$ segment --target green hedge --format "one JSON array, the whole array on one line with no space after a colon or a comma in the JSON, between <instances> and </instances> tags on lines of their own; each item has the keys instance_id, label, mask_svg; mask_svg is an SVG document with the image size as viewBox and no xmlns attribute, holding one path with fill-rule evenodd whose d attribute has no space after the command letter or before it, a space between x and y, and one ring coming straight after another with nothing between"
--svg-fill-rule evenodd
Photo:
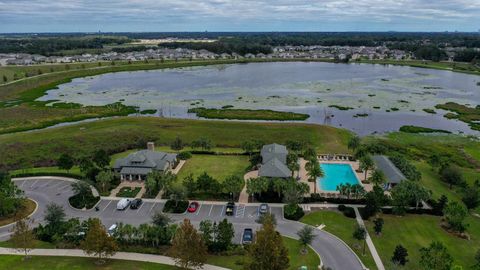
<instances>
[{"instance_id":1,"label":"green hedge","mask_svg":"<svg viewBox=\"0 0 480 270\"><path fill-rule=\"evenodd\" d=\"M75 195L69 198L69 202L71 206L78 209L82 209L85 208L90 209L94 207L100 199L100 197L96 197L92 195L94 194L88 194L90 195L85 198L85 202L82 202L82 200L81 196L77 195Z\"/></svg>"},{"instance_id":2,"label":"green hedge","mask_svg":"<svg viewBox=\"0 0 480 270\"><path fill-rule=\"evenodd\" d=\"M165 204L164 209L163 207L163 212L168 213L175 213L180 214L178 213L183 213L186 211L189 204L189 202L187 201L178 201L176 206L175 204L177 203L173 200L168 200Z\"/></svg>"},{"instance_id":3,"label":"green hedge","mask_svg":"<svg viewBox=\"0 0 480 270\"><path fill-rule=\"evenodd\" d=\"M27 177L44 176L51 176L66 177L76 179L82 179L85 177L82 175L73 173L59 172L30 172L28 173L21 173L13 174L12 177L13 178Z\"/></svg>"}]
</instances>

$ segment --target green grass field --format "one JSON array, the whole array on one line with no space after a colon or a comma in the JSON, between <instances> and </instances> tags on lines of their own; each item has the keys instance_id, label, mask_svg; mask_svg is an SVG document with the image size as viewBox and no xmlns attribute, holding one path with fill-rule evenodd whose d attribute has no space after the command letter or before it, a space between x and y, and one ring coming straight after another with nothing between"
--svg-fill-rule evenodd
<instances>
[{"instance_id":1,"label":"green grass field","mask_svg":"<svg viewBox=\"0 0 480 270\"><path fill-rule=\"evenodd\" d=\"M194 113L199 117L210 119L225 119L248 120L266 120L289 121L302 121L308 119L310 115L306 114L268 110L262 110L240 109L216 109L198 108L188 109L189 112Z\"/></svg>"},{"instance_id":2,"label":"green grass field","mask_svg":"<svg viewBox=\"0 0 480 270\"><path fill-rule=\"evenodd\" d=\"M0 269L25 270L68 270L72 269L79 270L87 269L104 270L124 270L128 269L137 270L176 270L181 268L171 266L145 262L141 262L121 260L109 260L103 265L99 266L95 264L95 259L91 258L61 257L51 257L35 256L23 261L23 256L9 255L0 255Z\"/></svg>"},{"instance_id":3,"label":"green grass field","mask_svg":"<svg viewBox=\"0 0 480 270\"><path fill-rule=\"evenodd\" d=\"M408 257L409 261L404 269L420 269L419 264L420 257L419 248L427 246L433 241L440 241L447 247L448 251L453 257L456 265L461 265L465 269L470 269L474 263L474 257L480 246L480 218L468 217L469 226L467 232L471 235L471 240L465 240L454 236L448 233L440 227L440 218L438 217L423 215L409 215L400 217L389 215L384 215L381 217L385 220L382 236L374 236L373 223L368 221L367 225L368 229L374 243L383 261L387 268L396 245L401 244L408 250Z\"/></svg>"},{"instance_id":4,"label":"green grass field","mask_svg":"<svg viewBox=\"0 0 480 270\"><path fill-rule=\"evenodd\" d=\"M355 252L365 265L368 269L377 269L373 258L367 248L365 257L363 254L363 244L360 243L352 236L357 224L355 219L345 217L342 213L336 211L322 210L320 211L316 211L306 215L300 221L307 224L314 226L318 226L322 224L326 225L324 230L333 234L341 239L349 245Z\"/></svg>"},{"instance_id":5,"label":"green grass field","mask_svg":"<svg viewBox=\"0 0 480 270\"><path fill-rule=\"evenodd\" d=\"M191 159L187 160L186 162L179 172L178 178L181 182L187 176L191 174L196 178L205 172L209 175L221 182L230 175L235 175L243 179L243 175L246 173L246 169L250 164L248 156L242 155L193 155Z\"/></svg>"},{"instance_id":6,"label":"green grass field","mask_svg":"<svg viewBox=\"0 0 480 270\"><path fill-rule=\"evenodd\" d=\"M279 123L260 123L167 119L151 117L126 117L98 121L67 126L32 132L0 135L0 168L12 169L55 166L55 162L62 153L69 153L76 158L92 155L96 149L103 149L111 154L123 152L129 149L146 148L146 141L154 141L157 146L169 146L178 135L184 142L188 143L201 137L209 138L216 147L229 148L239 148L242 142L250 140L261 140L267 143L284 143L288 140L306 141L320 152L349 153L346 144L351 135L349 131L332 127L309 124Z\"/></svg>"}]
</instances>

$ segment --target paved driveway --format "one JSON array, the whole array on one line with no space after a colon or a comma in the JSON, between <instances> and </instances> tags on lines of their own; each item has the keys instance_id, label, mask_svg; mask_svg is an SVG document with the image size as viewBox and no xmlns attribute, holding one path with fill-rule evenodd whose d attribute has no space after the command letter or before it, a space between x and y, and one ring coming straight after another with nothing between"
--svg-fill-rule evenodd
<instances>
[{"instance_id":1,"label":"paved driveway","mask_svg":"<svg viewBox=\"0 0 480 270\"><path fill-rule=\"evenodd\" d=\"M56 179L44 178L40 179L35 178L26 180L14 180L18 187L24 190L26 196L38 202L38 209L32 216L37 223L43 221L43 215L47 204L52 202L63 206L68 217L77 217L81 219L86 219L90 217L98 217L107 228L114 223L121 222L136 225L150 222L153 214L158 211L162 211L165 202L161 200L146 200L140 208L136 210L127 209L123 211L115 210L118 199L110 198L102 198L98 205L99 211L91 210L84 211L75 209L69 206L68 199L73 193L70 187L71 182ZM235 242L240 243L244 228L258 229L260 226L256 221L259 215L257 204L236 204L234 216L225 216L225 203L200 202L200 206L196 213L173 214L169 215L174 222L180 222L185 218L190 219L193 224L197 225L203 220L219 221L226 218L235 225ZM324 265L336 270L355 270L364 268L356 256L346 245L335 237L323 231L315 230L317 236L311 245L320 255ZM282 206L272 204L270 210L277 218L277 229L282 235L297 238L296 233L304 224L283 219ZM0 227L0 240L7 239L12 226Z\"/></svg>"}]
</instances>

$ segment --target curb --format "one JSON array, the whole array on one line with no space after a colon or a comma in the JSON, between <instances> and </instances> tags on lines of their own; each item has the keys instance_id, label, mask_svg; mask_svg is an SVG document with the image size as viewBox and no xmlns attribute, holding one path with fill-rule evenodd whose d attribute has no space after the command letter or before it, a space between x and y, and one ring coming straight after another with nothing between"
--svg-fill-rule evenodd
<instances>
[{"instance_id":1,"label":"curb","mask_svg":"<svg viewBox=\"0 0 480 270\"><path fill-rule=\"evenodd\" d=\"M38 202L33 199L29 198L26 199L33 201L35 204L36 205L35 208L26 218L29 218L33 216L37 211L39 206ZM18 222L14 222L4 225L0 226L0 229L2 229L13 225L17 223Z\"/></svg>"}]
</instances>

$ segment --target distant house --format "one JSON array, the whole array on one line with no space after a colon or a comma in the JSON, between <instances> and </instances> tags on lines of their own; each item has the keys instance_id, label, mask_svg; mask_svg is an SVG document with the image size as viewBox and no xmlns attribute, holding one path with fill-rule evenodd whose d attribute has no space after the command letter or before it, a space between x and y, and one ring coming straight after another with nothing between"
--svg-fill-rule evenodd
<instances>
[{"instance_id":1,"label":"distant house","mask_svg":"<svg viewBox=\"0 0 480 270\"><path fill-rule=\"evenodd\" d=\"M128 155L127 157L116 160L114 167L115 172L119 173L122 180L145 180L147 175L152 172L155 171L165 172L175 167L177 162L177 155L172 153L158 152L154 150L154 143L148 142L146 150L142 150Z\"/></svg>"},{"instance_id":2,"label":"distant house","mask_svg":"<svg viewBox=\"0 0 480 270\"><path fill-rule=\"evenodd\" d=\"M385 185L385 189L388 190L392 188L396 185L405 180L406 180L406 178L400 170L392 163L388 157L381 155L376 155L372 157L374 158L373 159L377 169L381 170L384 174L386 178L387 182Z\"/></svg>"},{"instance_id":3,"label":"distant house","mask_svg":"<svg viewBox=\"0 0 480 270\"><path fill-rule=\"evenodd\" d=\"M287 159L288 151L286 147L282 145L276 144L263 145L261 152L262 162L259 171L259 176L263 177L282 178L288 178L292 176L292 172L287 166Z\"/></svg>"}]
</instances>

